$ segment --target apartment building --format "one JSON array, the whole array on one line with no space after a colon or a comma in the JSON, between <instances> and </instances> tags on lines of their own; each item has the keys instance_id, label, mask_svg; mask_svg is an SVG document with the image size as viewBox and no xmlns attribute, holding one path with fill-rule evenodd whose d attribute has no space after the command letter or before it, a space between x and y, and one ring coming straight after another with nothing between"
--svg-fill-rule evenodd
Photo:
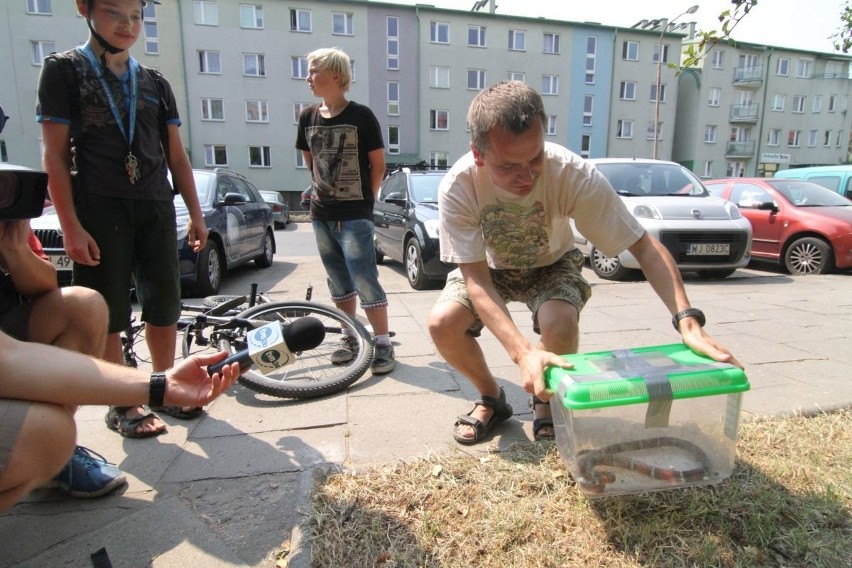
<instances>
[{"instance_id":1,"label":"apartment building","mask_svg":"<svg viewBox=\"0 0 852 568\"><path fill-rule=\"evenodd\" d=\"M294 146L298 113L316 101L304 81L307 71L306 53L321 47L340 47L352 57L353 81L349 97L372 107L382 127L390 165L426 160L437 164L452 163L470 149L466 115L470 101L482 87L506 79L522 79L542 93L547 115L546 138L587 157L653 157L681 161L700 174L716 176L770 172L769 164L789 156L790 164L843 162L850 128L845 112L850 82L847 73L850 58L741 44L717 46L698 68L678 74L667 66L680 55L689 26L668 27L664 19L629 28L503 14L359 0L170 0L146 7L144 31L132 54L143 63L163 71L174 88L183 122L182 136L195 168L225 166L242 172L261 188L299 192L309 183L309 173ZM42 56L83 43L88 30L69 0L16 0L5 3L6 23L0 23L0 71L0 104L12 119L0 139L1 160L40 167L40 131L34 119L35 93ZM787 76L773 73L786 64Z\"/></svg>"}]
</instances>

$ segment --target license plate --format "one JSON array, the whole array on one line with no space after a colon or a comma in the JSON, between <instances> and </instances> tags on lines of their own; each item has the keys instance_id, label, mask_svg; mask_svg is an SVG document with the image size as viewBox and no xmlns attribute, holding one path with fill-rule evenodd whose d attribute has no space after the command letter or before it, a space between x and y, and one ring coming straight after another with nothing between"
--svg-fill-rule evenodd
<instances>
[{"instance_id":1,"label":"license plate","mask_svg":"<svg viewBox=\"0 0 852 568\"><path fill-rule=\"evenodd\" d=\"M696 244L694 243L689 245L687 253L689 255L716 256L724 256L730 254L730 244L724 244L700 243Z\"/></svg>"},{"instance_id":2,"label":"license plate","mask_svg":"<svg viewBox=\"0 0 852 568\"><path fill-rule=\"evenodd\" d=\"M49 259L56 269L58 271L68 271L72 270L73 266L73 262L68 255L49 255Z\"/></svg>"}]
</instances>

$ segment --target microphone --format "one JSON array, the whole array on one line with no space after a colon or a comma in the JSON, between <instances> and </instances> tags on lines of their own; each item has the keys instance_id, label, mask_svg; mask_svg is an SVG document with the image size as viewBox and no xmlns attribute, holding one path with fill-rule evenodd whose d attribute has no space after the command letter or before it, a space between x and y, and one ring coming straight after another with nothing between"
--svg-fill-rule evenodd
<instances>
[{"instance_id":1,"label":"microphone","mask_svg":"<svg viewBox=\"0 0 852 568\"><path fill-rule=\"evenodd\" d=\"M280 322L271 322L252 330L246 334L248 349L235 353L224 360L208 367L208 374L221 373L222 367L238 361L242 373L253 366L264 375L291 363L295 358L294 353L316 348L325 338L325 330L323 323L315 317L302 317L283 327Z\"/></svg>"}]
</instances>

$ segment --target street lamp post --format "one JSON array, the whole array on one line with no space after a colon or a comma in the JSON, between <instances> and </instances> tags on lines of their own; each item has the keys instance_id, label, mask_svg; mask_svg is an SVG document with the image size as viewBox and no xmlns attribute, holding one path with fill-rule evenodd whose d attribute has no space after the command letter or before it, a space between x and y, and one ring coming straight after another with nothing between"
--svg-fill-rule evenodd
<instances>
[{"instance_id":1,"label":"street lamp post","mask_svg":"<svg viewBox=\"0 0 852 568\"><path fill-rule=\"evenodd\" d=\"M653 140L653 159L658 159L659 124L661 79L661 70L663 55L663 44L664 34L673 23L680 17L687 14L693 14L699 9L699 5L693 5L685 11L666 22L661 31L658 46L656 78L655 107L655 114Z\"/></svg>"}]
</instances>

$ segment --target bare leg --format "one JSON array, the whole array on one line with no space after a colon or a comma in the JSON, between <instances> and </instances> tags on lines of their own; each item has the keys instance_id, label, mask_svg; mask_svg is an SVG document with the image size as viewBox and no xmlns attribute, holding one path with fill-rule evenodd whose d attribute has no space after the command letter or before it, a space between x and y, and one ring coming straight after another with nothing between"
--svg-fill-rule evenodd
<instances>
[{"instance_id":1,"label":"bare leg","mask_svg":"<svg viewBox=\"0 0 852 568\"><path fill-rule=\"evenodd\" d=\"M575 306L568 302L560 300L550 300L543 303L538 310L538 321L541 332L541 339L538 348L560 355L576 353L578 348L579 323L578 325L579 314ZM534 412L534 418L550 418L551 414L549 404L535 405ZM553 434L553 428L546 426L539 431L539 435L548 436Z\"/></svg>"},{"instance_id":2,"label":"bare leg","mask_svg":"<svg viewBox=\"0 0 852 568\"><path fill-rule=\"evenodd\" d=\"M108 316L107 307L99 293L87 288L79 287L70 287L46 293L33 302L31 307L29 329L29 340L34 342L53 345L78 352L86 355L98 357L102 356L106 344Z\"/></svg>"},{"instance_id":3,"label":"bare leg","mask_svg":"<svg viewBox=\"0 0 852 568\"><path fill-rule=\"evenodd\" d=\"M428 323L429 332L436 347L444 359L467 378L482 395L496 398L500 397L500 388L488 367L483 353L477 340L466 332L475 320L473 314L463 305L452 301L441 303L435 306L429 316ZM477 404L471 416L485 422L490 419L494 411L490 408ZM460 424L457 428L458 435L472 439L476 433L471 426Z\"/></svg>"}]
</instances>

